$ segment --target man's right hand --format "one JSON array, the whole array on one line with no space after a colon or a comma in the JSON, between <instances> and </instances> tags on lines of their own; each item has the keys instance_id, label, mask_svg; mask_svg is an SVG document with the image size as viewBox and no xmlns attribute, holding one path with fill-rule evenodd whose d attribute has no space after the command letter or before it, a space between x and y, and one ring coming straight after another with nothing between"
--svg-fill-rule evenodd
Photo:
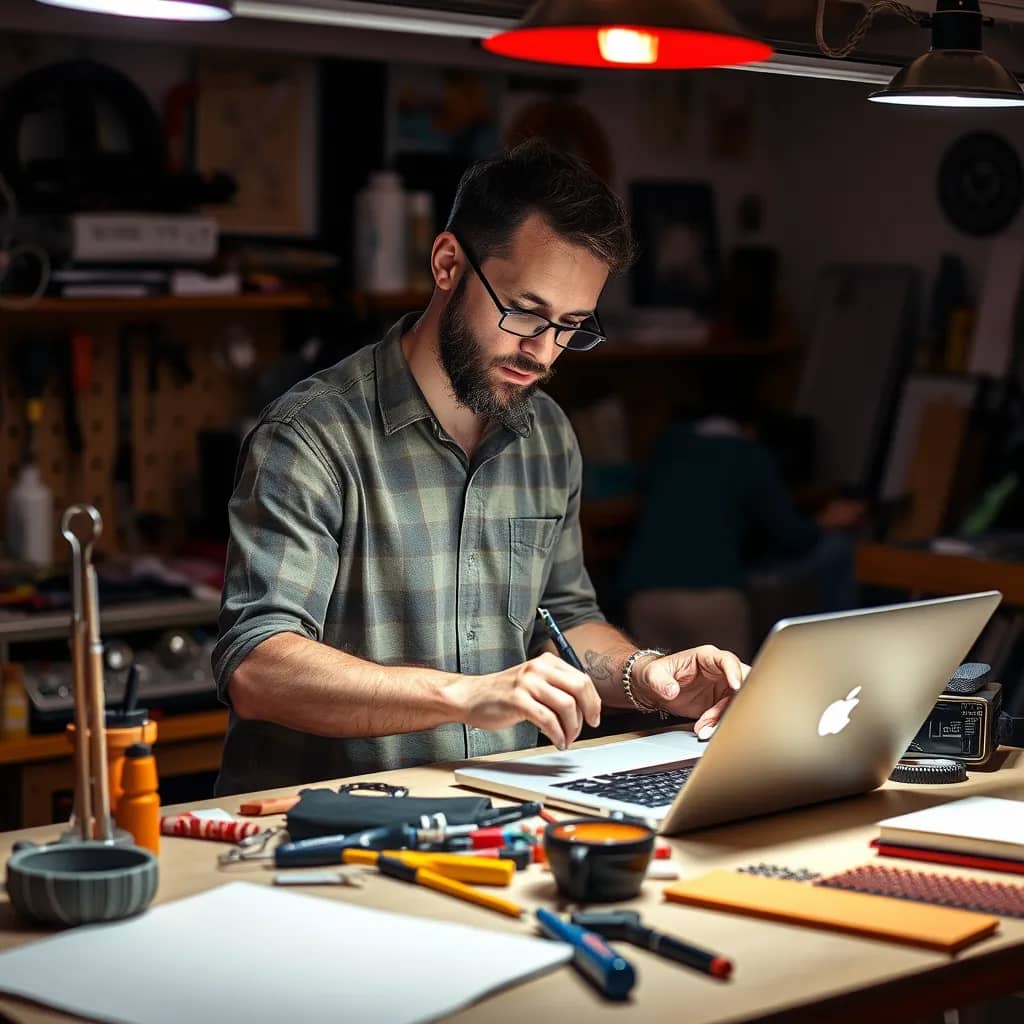
<instances>
[{"instance_id":1,"label":"man's right hand","mask_svg":"<svg viewBox=\"0 0 1024 1024\"><path fill-rule=\"evenodd\" d=\"M578 736L585 721L595 728L600 722L601 700L591 679L552 653L546 652L528 661L493 674L460 677L451 692L459 711L459 720L476 728L497 730L513 726L524 720L532 722L561 750L566 749Z\"/></svg>"}]
</instances>

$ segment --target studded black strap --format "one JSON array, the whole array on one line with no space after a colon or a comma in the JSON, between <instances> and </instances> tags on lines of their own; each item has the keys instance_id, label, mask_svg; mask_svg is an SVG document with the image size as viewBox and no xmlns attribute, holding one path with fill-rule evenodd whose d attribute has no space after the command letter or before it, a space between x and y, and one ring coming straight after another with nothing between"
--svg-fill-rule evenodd
<instances>
[{"instance_id":1,"label":"studded black strap","mask_svg":"<svg viewBox=\"0 0 1024 1024\"><path fill-rule=\"evenodd\" d=\"M944 784L964 781L967 777L966 769L961 762L947 758L936 758L917 757L900 759L889 777L891 781L915 784Z\"/></svg>"}]
</instances>

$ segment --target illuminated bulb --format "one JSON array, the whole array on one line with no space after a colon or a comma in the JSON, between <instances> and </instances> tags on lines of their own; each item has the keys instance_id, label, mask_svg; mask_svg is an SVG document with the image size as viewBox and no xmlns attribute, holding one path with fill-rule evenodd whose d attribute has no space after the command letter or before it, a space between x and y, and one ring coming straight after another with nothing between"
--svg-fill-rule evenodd
<instances>
[{"instance_id":1,"label":"illuminated bulb","mask_svg":"<svg viewBox=\"0 0 1024 1024\"><path fill-rule=\"evenodd\" d=\"M615 27L599 29L597 34L600 54L606 62L619 64L656 64L658 59L659 37L655 34L630 28Z\"/></svg>"},{"instance_id":2,"label":"illuminated bulb","mask_svg":"<svg viewBox=\"0 0 1024 1024\"><path fill-rule=\"evenodd\" d=\"M41 2L53 6L89 12L143 18L190 21L215 21L230 18L232 13L223 0L211 0L207 3L202 0L41 0Z\"/></svg>"}]
</instances>

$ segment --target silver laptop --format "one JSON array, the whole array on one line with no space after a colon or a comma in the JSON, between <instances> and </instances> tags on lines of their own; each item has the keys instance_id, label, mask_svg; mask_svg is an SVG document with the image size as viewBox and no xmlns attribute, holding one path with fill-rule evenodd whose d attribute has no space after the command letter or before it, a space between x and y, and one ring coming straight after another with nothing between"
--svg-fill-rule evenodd
<instances>
[{"instance_id":1,"label":"silver laptop","mask_svg":"<svg viewBox=\"0 0 1024 1024\"><path fill-rule=\"evenodd\" d=\"M714 736L704 744L687 728L679 727L653 736L507 761L471 763L455 771L455 782L479 790L543 803L591 815L626 815L648 819L664 834L674 834L714 824L862 793L882 784L907 748L937 699L1001 600L1001 593L993 591L890 606L783 620L774 627L758 654L745 684L733 699Z\"/></svg>"}]
</instances>

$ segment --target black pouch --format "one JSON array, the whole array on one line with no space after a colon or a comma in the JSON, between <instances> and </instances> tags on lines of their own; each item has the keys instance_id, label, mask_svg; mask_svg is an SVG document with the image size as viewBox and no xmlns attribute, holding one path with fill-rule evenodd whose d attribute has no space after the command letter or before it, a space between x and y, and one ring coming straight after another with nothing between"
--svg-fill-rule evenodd
<instances>
[{"instance_id":1,"label":"black pouch","mask_svg":"<svg viewBox=\"0 0 1024 1024\"><path fill-rule=\"evenodd\" d=\"M305 789L300 791L300 801L286 814L286 827L291 841L330 835L344 835L370 828L401 824L419 826L421 815L443 813L448 824L472 824L493 808L489 797L418 798L414 797L361 796L324 789Z\"/></svg>"}]
</instances>

